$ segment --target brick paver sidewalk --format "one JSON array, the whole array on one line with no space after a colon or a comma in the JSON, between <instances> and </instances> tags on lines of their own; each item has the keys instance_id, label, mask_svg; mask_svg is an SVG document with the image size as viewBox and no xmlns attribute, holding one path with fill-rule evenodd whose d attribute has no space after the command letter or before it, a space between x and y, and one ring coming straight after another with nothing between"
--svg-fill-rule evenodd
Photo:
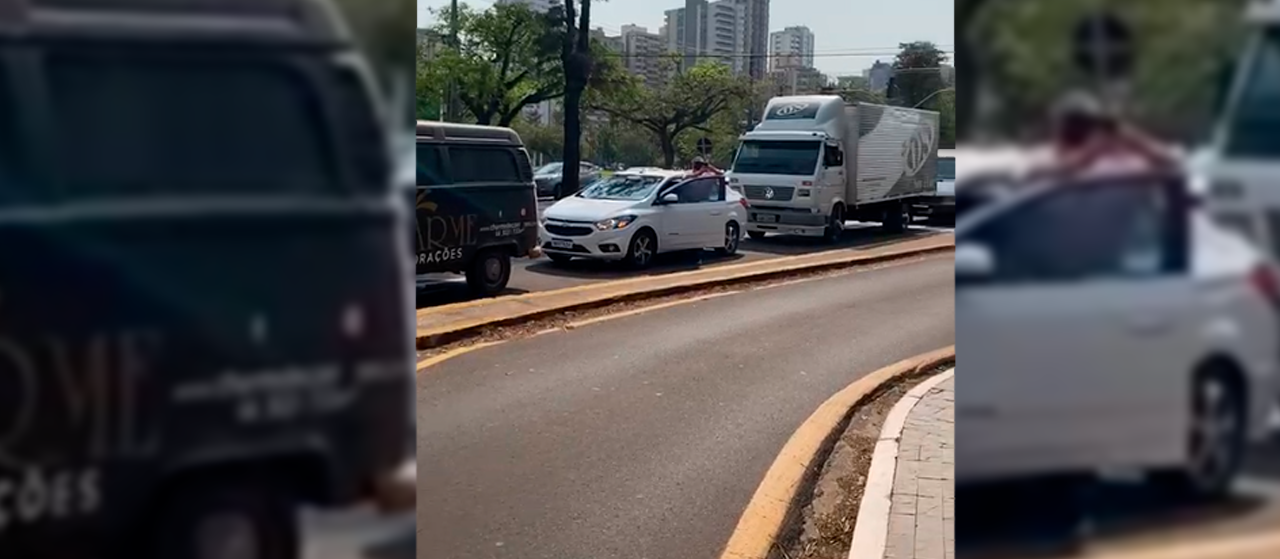
<instances>
[{"instance_id":1,"label":"brick paver sidewalk","mask_svg":"<svg viewBox=\"0 0 1280 559\"><path fill-rule=\"evenodd\" d=\"M955 556L954 515L955 504L954 475L954 376L929 391L911 410L900 440L885 553L885 559L951 559Z\"/></svg>"}]
</instances>

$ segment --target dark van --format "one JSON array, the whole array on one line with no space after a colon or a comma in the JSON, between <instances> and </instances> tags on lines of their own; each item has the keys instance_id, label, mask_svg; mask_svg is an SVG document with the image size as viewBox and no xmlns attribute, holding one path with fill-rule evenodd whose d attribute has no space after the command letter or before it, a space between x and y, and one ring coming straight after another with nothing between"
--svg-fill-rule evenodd
<instances>
[{"instance_id":1,"label":"dark van","mask_svg":"<svg viewBox=\"0 0 1280 559\"><path fill-rule=\"evenodd\" d=\"M401 467L412 459L413 311L406 241L408 210L392 189L387 129L375 102L369 71L329 5L307 0L0 0L0 397L0 558L115 557L132 559L297 558L301 547L297 515L300 506L337 507L366 503L412 508Z\"/></svg>"},{"instance_id":2,"label":"dark van","mask_svg":"<svg viewBox=\"0 0 1280 559\"><path fill-rule=\"evenodd\" d=\"M493 296L505 290L511 274L511 257L540 257L538 241L538 211L536 190L528 155L517 133L506 128L418 121L417 125L416 256L418 274L449 272L465 274L469 288L477 296Z\"/></svg>"}]
</instances>

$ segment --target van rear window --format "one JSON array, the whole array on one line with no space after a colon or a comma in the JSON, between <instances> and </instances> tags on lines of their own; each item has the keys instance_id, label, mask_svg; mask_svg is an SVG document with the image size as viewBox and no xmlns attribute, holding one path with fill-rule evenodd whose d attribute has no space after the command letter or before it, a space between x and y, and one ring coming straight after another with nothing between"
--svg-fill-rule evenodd
<instances>
[{"instance_id":1,"label":"van rear window","mask_svg":"<svg viewBox=\"0 0 1280 559\"><path fill-rule=\"evenodd\" d=\"M302 74L272 60L183 47L177 52L140 47L50 48L46 61L57 136L58 167L66 184L65 195L78 200L189 196L194 197L338 193L340 186L331 141L320 104Z\"/></svg>"},{"instance_id":2,"label":"van rear window","mask_svg":"<svg viewBox=\"0 0 1280 559\"><path fill-rule=\"evenodd\" d=\"M0 125L0 205L11 198L17 189L15 185L22 174L21 169L21 158L19 132L19 127L11 125ZM17 115L16 101L13 89L14 83L10 76L6 67L0 61L0 123L12 123L16 121Z\"/></svg>"},{"instance_id":3,"label":"van rear window","mask_svg":"<svg viewBox=\"0 0 1280 559\"><path fill-rule=\"evenodd\" d=\"M522 182L520 173L514 150L506 148L471 146L450 146L449 151L453 182L457 184L510 182Z\"/></svg>"}]
</instances>

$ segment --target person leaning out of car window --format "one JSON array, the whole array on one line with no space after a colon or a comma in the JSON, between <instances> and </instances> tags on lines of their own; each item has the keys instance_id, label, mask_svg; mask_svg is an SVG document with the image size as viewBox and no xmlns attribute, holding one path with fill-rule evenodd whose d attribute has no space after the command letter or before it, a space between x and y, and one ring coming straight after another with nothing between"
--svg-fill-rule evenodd
<instances>
[{"instance_id":1,"label":"person leaning out of car window","mask_svg":"<svg viewBox=\"0 0 1280 559\"><path fill-rule=\"evenodd\" d=\"M715 175L722 175L723 171L706 162L704 158L699 155L692 160L690 176L695 177Z\"/></svg>"},{"instance_id":2,"label":"person leaning out of car window","mask_svg":"<svg viewBox=\"0 0 1280 559\"><path fill-rule=\"evenodd\" d=\"M1104 174L1153 172L1176 170L1179 166L1177 158L1158 140L1108 111L1098 99L1088 93L1073 92L1062 99L1052 110L1052 156L1047 165L1033 172L1036 177L1085 178Z\"/></svg>"}]
</instances>

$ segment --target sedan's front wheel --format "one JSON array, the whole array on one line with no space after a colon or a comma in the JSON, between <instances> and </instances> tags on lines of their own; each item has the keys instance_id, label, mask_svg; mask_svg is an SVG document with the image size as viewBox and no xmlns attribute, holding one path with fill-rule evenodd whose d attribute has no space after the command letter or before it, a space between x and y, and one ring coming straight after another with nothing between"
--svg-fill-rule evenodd
<instances>
[{"instance_id":1,"label":"sedan's front wheel","mask_svg":"<svg viewBox=\"0 0 1280 559\"><path fill-rule=\"evenodd\" d=\"M651 265L657 250L657 241L656 237L652 231L648 229L642 229L635 234L631 240L626 258L626 262L632 267L638 269L644 269Z\"/></svg>"}]
</instances>

